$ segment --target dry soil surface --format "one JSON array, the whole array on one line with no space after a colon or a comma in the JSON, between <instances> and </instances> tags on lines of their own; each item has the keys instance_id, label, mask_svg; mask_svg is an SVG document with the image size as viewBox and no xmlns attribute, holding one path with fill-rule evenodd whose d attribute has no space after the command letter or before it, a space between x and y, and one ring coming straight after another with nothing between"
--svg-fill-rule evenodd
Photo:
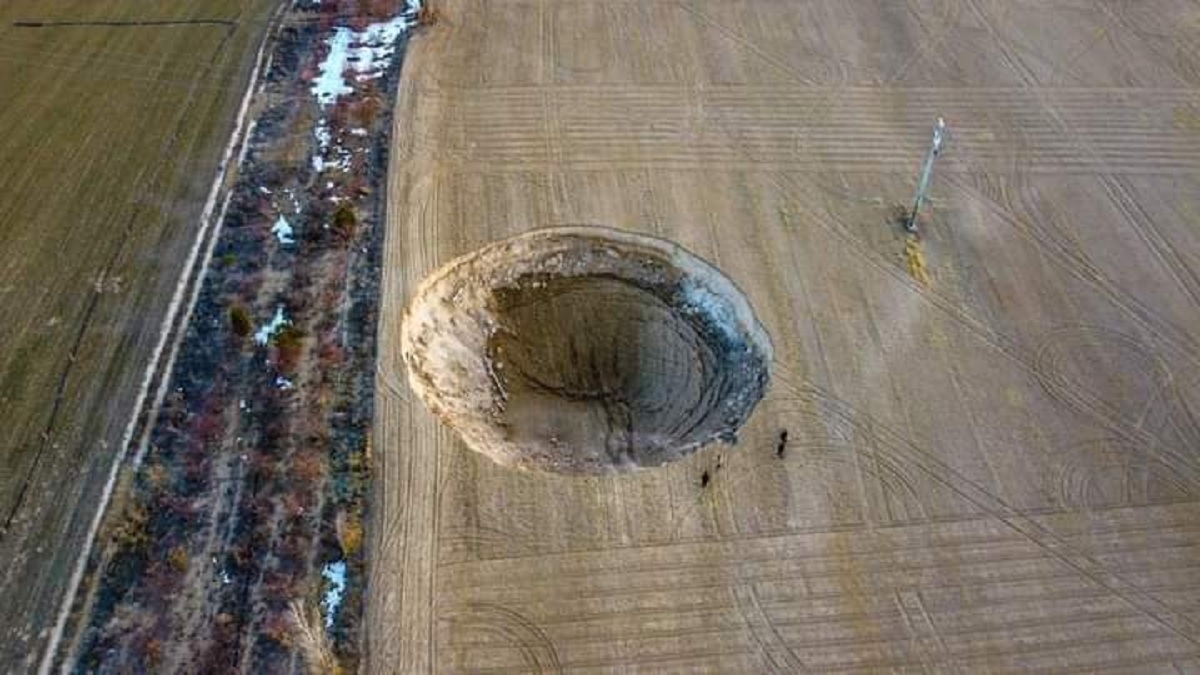
<instances>
[{"instance_id":1,"label":"dry soil surface","mask_svg":"<svg viewBox=\"0 0 1200 675\"><path fill-rule=\"evenodd\" d=\"M396 118L379 364L369 631L370 664L376 672L700 672L1120 670L1200 670L1200 34L1200 5L1182 0L1028 2L1008 0L620 1L449 0L435 4L441 19L410 45ZM775 343L771 388L733 447L713 447L667 466L638 473L580 478L509 470L470 450L428 412L408 386L398 343L403 309L424 276L453 257L522 230L568 224L600 224L672 239L717 265L745 292ZM951 128L919 242L908 242L893 212L909 201L931 125L940 114Z\"/></svg>"}]
</instances>

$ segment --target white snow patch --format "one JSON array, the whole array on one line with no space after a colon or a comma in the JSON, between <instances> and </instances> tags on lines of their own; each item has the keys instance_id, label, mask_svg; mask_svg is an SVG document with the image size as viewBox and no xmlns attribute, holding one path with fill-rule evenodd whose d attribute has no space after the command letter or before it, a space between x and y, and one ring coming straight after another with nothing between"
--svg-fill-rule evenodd
<instances>
[{"instance_id":1,"label":"white snow patch","mask_svg":"<svg viewBox=\"0 0 1200 675\"><path fill-rule=\"evenodd\" d=\"M294 230L290 224L281 213L270 230L281 244L294 244Z\"/></svg>"},{"instance_id":2,"label":"white snow patch","mask_svg":"<svg viewBox=\"0 0 1200 675\"><path fill-rule=\"evenodd\" d=\"M318 173L322 172L325 167L325 162L324 157L332 140L332 136L326 118L320 118L317 122L314 128L314 133L317 143L317 150L313 157L311 162L313 170Z\"/></svg>"},{"instance_id":3,"label":"white snow patch","mask_svg":"<svg viewBox=\"0 0 1200 675\"><path fill-rule=\"evenodd\" d=\"M266 345L273 336L283 327L291 323L286 317L284 311L283 306L279 305L274 316L270 322L259 329L256 333L254 339L257 344L262 345Z\"/></svg>"},{"instance_id":4,"label":"white snow patch","mask_svg":"<svg viewBox=\"0 0 1200 675\"><path fill-rule=\"evenodd\" d=\"M689 283L684 286L684 301L691 312L708 316L713 324L719 327L732 339L736 339L736 327L738 323L734 310L727 300L721 297L705 286L697 283Z\"/></svg>"},{"instance_id":5,"label":"white snow patch","mask_svg":"<svg viewBox=\"0 0 1200 675\"><path fill-rule=\"evenodd\" d=\"M264 186L259 186L259 190L262 194L267 195L271 195L272 191L266 187Z\"/></svg>"},{"instance_id":6,"label":"white snow patch","mask_svg":"<svg viewBox=\"0 0 1200 675\"><path fill-rule=\"evenodd\" d=\"M411 26L411 17L403 14L385 22L369 25L358 37L358 46L351 55L351 63L360 80L364 77L378 77L390 64L391 58L394 54L396 40Z\"/></svg>"},{"instance_id":7,"label":"white snow patch","mask_svg":"<svg viewBox=\"0 0 1200 675\"><path fill-rule=\"evenodd\" d=\"M314 133L317 143L317 150L311 160L311 165L314 171L318 173L331 169L336 169L344 172L349 170L352 155L351 151L335 143L326 118L320 118L314 129Z\"/></svg>"},{"instance_id":8,"label":"white snow patch","mask_svg":"<svg viewBox=\"0 0 1200 675\"><path fill-rule=\"evenodd\" d=\"M360 127L357 127L350 129L350 133L355 136L367 136L369 132L366 128Z\"/></svg>"},{"instance_id":9,"label":"white snow patch","mask_svg":"<svg viewBox=\"0 0 1200 675\"><path fill-rule=\"evenodd\" d=\"M325 58L318 66L320 74L313 82L312 90L322 107L336 102L341 95L348 94L354 90L346 83L343 75L348 57L348 50L353 32L349 28L339 27L327 40L329 51Z\"/></svg>"},{"instance_id":10,"label":"white snow patch","mask_svg":"<svg viewBox=\"0 0 1200 675\"><path fill-rule=\"evenodd\" d=\"M344 561L337 561L325 564L322 570L322 576L328 583L328 587L322 599L322 606L326 629L332 629L334 618L342 602L345 590L346 580L346 565Z\"/></svg>"},{"instance_id":11,"label":"white snow patch","mask_svg":"<svg viewBox=\"0 0 1200 675\"><path fill-rule=\"evenodd\" d=\"M278 389L285 390L290 390L294 388L294 382L287 378L281 376L277 376L275 380L275 385Z\"/></svg>"},{"instance_id":12,"label":"white snow patch","mask_svg":"<svg viewBox=\"0 0 1200 675\"><path fill-rule=\"evenodd\" d=\"M336 103L339 97L353 92L353 85L345 80L346 69L352 70L356 81L377 78L389 67L396 48L396 40L415 23L415 16L420 7L420 2L410 2L405 12L387 21L373 23L358 31L345 27L337 27L326 41L329 51L318 67L320 75L314 80L312 91L323 107Z\"/></svg>"},{"instance_id":13,"label":"white snow patch","mask_svg":"<svg viewBox=\"0 0 1200 675\"><path fill-rule=\"evenodd\" d=\"M414 24L421 5L420 0L409 0L403 13L386 21L373 23L358 31L344 26L335 28L333 34L326 38L328 53L318 66L319 74L314 80L311 89L322 108L335 104L341 96L353 93L355 83L377 79L390 67L398 39ZM311 161L312 169L318 174L332 167L343 172L349 170L351 152L339 146L331 147L333 140L327 119L322 116L313 130L317 141L317 150ZM351 131L354 135L365 136L368 132L362 128ZM352 76L347 80L347 73Z\"/></svg>"},{"instance_id":14,"label":"white snow patch","mask_svg":"<svg viewBox=\"0 0 1200 675\"><path fill-rule=\"evenodd\" d=\"M327 148L332 139L327 120L324 118L320 118L317 123L314 132L319 147L323 149Z\"/></svg>"}]
</instances>

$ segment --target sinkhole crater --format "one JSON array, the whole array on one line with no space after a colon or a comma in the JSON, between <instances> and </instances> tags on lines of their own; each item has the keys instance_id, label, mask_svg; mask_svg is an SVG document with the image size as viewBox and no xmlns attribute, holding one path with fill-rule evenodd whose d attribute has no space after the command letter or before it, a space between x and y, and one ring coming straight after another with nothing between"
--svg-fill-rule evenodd
<instances>
[{"instance_id":1,"label":"sinkhole crater","mask_svg":"<svg viewBox=\"0 0 1200 675\"><path fill-rule=\"evenodd\" d=\"M412 388L435 415L457 432L471 448L506 466L571 474L593 474L658 466L682 457L713 441L733 442L770 383L771 341L742 292L719 270L682 247L661 239L603 227L563 227L533 231L493 243L449 262L424 280L405 312L400 343Z\"/></svg>"}]
</instances>

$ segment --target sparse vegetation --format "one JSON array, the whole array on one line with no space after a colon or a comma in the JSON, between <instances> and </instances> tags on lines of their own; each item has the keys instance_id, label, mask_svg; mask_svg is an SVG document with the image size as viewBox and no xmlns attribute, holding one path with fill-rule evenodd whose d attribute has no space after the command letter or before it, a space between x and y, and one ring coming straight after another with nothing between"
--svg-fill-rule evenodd
<instances>
[{"instance_id":1,"label":"sparse vegetation","mask_svg":"<svg viewBox=\"0 0 1200 675\"><path fill-rule=\"evenodd\" d=\"M372 403L375 303L378 280L377 223L384 203L376 181L382 174L376 137L390 122L388 102L397 82L395 68L329 107L326 120L333 137L353 152L349 171L313 172L286 159L296 147L313 153L312 111L296 101L316 104L309 83L338 11L366 13L346 23L365 26L369 14L392 2L350 7L332 3L289 10L321 19L292 24L281 31L268 80L271 102L257 120L254 146L241 166L222 232L171 377L162 411L150 432L152 447L133 482L133 497L148 506L144 518L124 524L125 548L107 547L97 555L112 560L94 580L98 602L82 640L81 663L109 662L114 654L134 670L184 649L203 671L228 672L243 658L257 666L285 662L297 651L321 673L358 667L364 577L363 514L370 479L360 449L366 446ZM292 603L309 603L323 564L331 559L346 561L345 593L331 630L318 619L302 625ZM305 214L294 219L295 243L282 246L270 229L283 208ZM150 659L149 642L122 625L131 615L158 629L158 656ZM279 309L284 320L265 341L249 340ZM225 325L236 340L211 340L211 325ZM182 632L204 638L181 645L166 636Z\"/></svg>"}]
</instances>

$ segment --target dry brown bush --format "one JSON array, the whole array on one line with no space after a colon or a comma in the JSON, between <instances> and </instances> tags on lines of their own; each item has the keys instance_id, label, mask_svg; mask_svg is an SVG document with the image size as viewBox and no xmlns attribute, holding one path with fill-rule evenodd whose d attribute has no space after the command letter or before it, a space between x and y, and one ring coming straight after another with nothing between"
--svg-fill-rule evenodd
<instances>
[{"instance_id":1,"label":"dry brown bush","mask_svg":"<svg viewBox=\"0 0 1200 675\"><path fill-rule=\"evenodd\" d=\"M249 314L244 306L238 305L230 306L229 313L230 322L232 331L237 337L242 338L249 336L252 331L253 327Z\"/></svg>"},{"instance_id":2,"label":"dry brown bush","mask_svg":"<svg viewBox=\"0 0 1200 675\"><path fill-rule=\"evenodd\" d=\"M178 545L171 549L168 555L168 562L173 569L180 573L186 572L189 565L189 556L185 547Z\"/></svg>"},{"instance_id":3,"label":"dry brown bush","mask_svg":"<svg viewBox=\"0 0 1200 675\"><path fill-rule=\"evenodd\" d=\"M339 515L337 526L339 540L344 556L349 559L354 556L361 550L364 534L361 516L354 511Z\"/></svg>"}]
</instances>

